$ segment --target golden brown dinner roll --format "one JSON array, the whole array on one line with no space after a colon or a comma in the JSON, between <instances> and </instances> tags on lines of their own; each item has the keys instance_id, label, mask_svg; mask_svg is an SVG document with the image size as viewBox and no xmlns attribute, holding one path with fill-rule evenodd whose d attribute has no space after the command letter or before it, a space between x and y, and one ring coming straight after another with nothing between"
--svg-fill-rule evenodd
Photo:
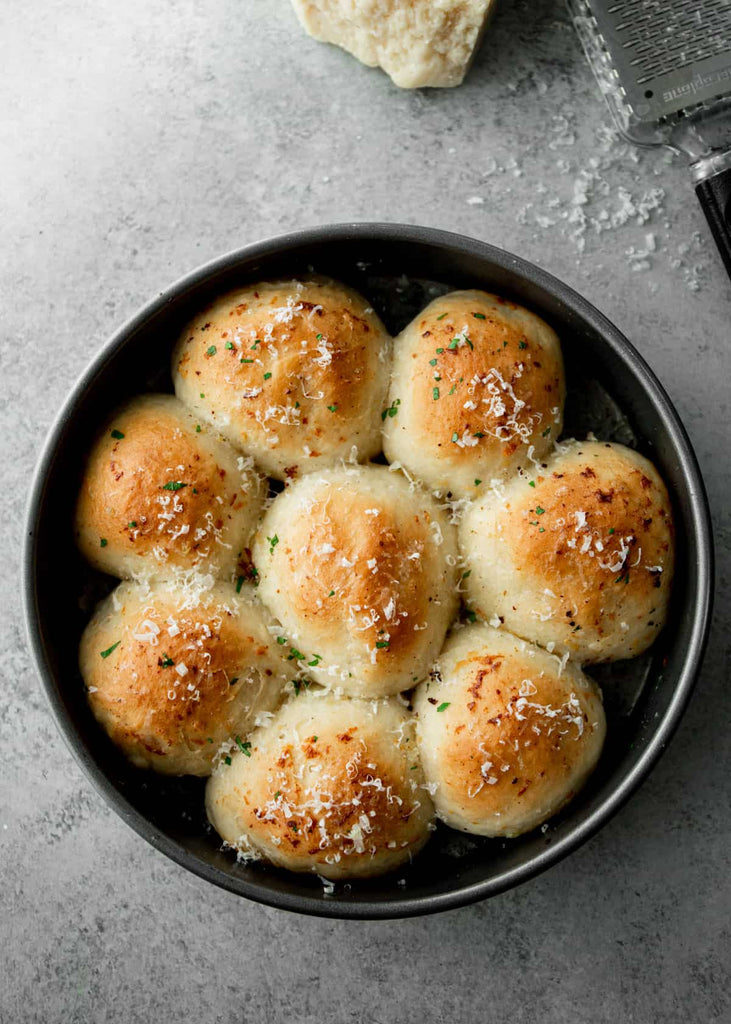
<instances>
[{"instance_id":1,"label":"golden brown dinner roll","mask_svg":"<svg viewBox=\"0 0 731 1024\"><path fill-rule=\"evenodd\" d=\"M186 327L174 352L172 367L176 394L243 451L254 456L270 475L283 479L327 466L357 450L357 459L364 460L380 452L380 426L387 388L391 341L376 313L359 294L334 281L320 279L301 282L294 280L248 286L219 298Z\"/></svg>"},{"instance_id":2,"label":"golden brown dinner roll","mask_svg":"<svg viewBox=\"0 0 731 1024\"><path fill-rule=\"evenodd\" d=\"M455 570L457 550L455 529L429 495L410 485L403 476L384 467L352 466L311 474L289 486L271 505L256 535L252 551L260 579L259 596L284 626L280 641L318 683L355 695L375 697L398 693L421 679L439 650L457 607Z\"/></svg>"},{"instance_id":3,"label":"golden brown dinner roll","mask_svg":"<svg viewBox=\"0 0 731 1024\"><path fill-rule=\"evenodd\" d=\"M92 711L105 730L133 764L167 774L207 775L221 744L243 737L264 713L272 712L280 701L287 676L286 664L268 635L268 618L255 600L243 592L238 594L231 584L220 582L205 592L180 589L171 584L142 585L126 581L101 603L83 634L80 650L80 665Z\"/></svg>"},{"instance_id":4,"label":"golden brown dinner roll","mask_svg":"<svg viewBox=\"0 0 731 1024\"><path fill-rule=\"evenodd\" d=\"M257 518L266 492L259 474L202 420L198 420L173 395L151 394L136 398L115 412L95 441L88 460L76 508L76 536L81 552L93 566L118 577L169 576L175 569L195 569L221 575L232 574Z\"/></svg>"},{"instance_id":5,"label":"golden brown dinner roll","mask_svg":"<svg viewBox=\"0 0 731 1024\"><path fill-rule=\"evenodd\" d=\"M453 292L430 303L395 340L388 409L384 422L384 451L390 462L399 462L431 488L461 496L472 496L483 482L508 475L543 458L561 432L565 390L562 357L557 334L538 316L497 296L474 290Z\"/></svg>"},{"instance_id":6,"label":"golden brown dinner roll","mask_svg":"<svg viewBox=\"0 0 731 1024\"><path fill-rule=\"evenodd\" d=\"M480 624L453 632L428 680L419 685L415 697L418 743L426 779L431 789L439 817L454 828L487 836L516 836L535 828L565 805L585 782L600 756L606 728L599 689L575 666L505 632Z\"/></svg>"},{"instance_id":7,"label":"golden brown dinner roll","mask_svg":"<svg viewBox=\"0 0 731 1024\"><path fill-rule=\"evenodd\" d=\"M673 571L673 527L667 489L649 460L620 445L591 441L562 444L545 471L532 477L515 477L502 489L485 490L466 513L460 527L460 544L470 572L466 585L470 604L483 619L503 625L520 636L576 657L579 661L594 662L633 657L648 648L665 620Z\"/></svg>"},{"instance_id":8,"label":"golden brown dinner roll","mask_svg":"<svg viewBox=\"0 0 731 1024\"><path fill-rule=\"evenodd\" d=\"M413 719L395 699L371 702L335 697L323 691L303 692L280 710L271 722L252 733L243 748L234 754L231 766L220 765L207 784L206 803L209 819L225 842L244 855L262 856L277 865L299 872L314 872L331 879L374 876L392 870L408 861L427 842L434 812L418 760L413 733Z\"/></svg>"}]
</instances>

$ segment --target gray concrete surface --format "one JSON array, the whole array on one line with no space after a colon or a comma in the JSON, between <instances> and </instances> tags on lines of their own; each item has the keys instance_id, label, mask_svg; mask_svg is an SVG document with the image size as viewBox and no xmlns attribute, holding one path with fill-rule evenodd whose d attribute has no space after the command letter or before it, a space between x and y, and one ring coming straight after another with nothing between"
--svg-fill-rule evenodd
<instances>
[{"instance_id":1,"label":"gray concrete surface","mask_svg":"<svg viewBox=\"0 0 731 1024\"><path fill-rule=\"evenodd\" d=\"M2 211L0 431L3 553L0 730L0 958L0 1021L93 1021L400 1022L707 1022L729 1020L729 816L729 502L731 290L693 197L683 163L660 152L635 152L616 141L559 0L505 0L466 85L455 91L405 93L343 53L305 39L286 0L29 1L2 4L0 207ZM345 219L405 220L463 231L502 245L545 266L594 300L645 353L677 403L702 462L714 510L720 566L715 627L695 699L669 752L639 794L591 843L543 877L482 905L421 921L351 924L298 918L243 902L188 875L138 839L93 793L55 731L25 648L17 587L23 509L31 472L41 441L68 388L107 335L148 297L194 265L247 241L300 226Z\"/></svg>"}]
</instances>

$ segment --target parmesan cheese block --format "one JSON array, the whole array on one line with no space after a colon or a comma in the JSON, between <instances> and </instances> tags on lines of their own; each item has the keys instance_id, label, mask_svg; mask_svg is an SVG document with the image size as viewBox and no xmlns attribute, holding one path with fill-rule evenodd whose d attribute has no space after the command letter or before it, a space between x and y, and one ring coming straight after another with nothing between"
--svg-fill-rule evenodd
<instances>
[{"instance_id":1,"label":"parmesan cheese block","mask_svg":"<svg viewBox=\"0 0 731 1024\"><path fill-rule=\"evenodd\" d=\"M389 74L395 84L403 88L436 87L454 87L462 82L480 41L489 16L495 5L495 0L292 0L302 26L314 39L335 44L345 49L366 65L373 67L379 66Z\"/></svg>"}]
</instances>

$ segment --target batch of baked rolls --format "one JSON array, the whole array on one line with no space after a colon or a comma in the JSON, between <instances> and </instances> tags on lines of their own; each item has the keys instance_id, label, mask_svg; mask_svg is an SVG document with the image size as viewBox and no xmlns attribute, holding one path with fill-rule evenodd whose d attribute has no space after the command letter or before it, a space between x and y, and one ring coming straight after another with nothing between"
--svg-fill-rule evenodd
<instances>
[{"instance_id":1,"label":"batch of baked rolls","mask_svg":"<svg viewBox=\"0 0 731 1024\"><path fill-rule=\"evenodd\" d=\"M475 290L451 292L433 301L394 339L364 297L329 278L254 284L220 297L187 326L173 350L174 394L143 394L113 413L90 451L76 511L77 544L90 564L122 581L98 607L81 640L80 663L92 712L133 765L167 774L207 776L206 809L211 825L236 855L332 880L371 876L397 869L422 850L439 820L456 829L488 837L515 837L544 824L578 792L600 758L606 728L601 693L583 666L638 655L652 643L665 618L673 571L673 532L668 492L652 464L632 449L596 440L561 440L565 388L560 339L538 316L500 297Z\"/></svg>"}]
</instances>

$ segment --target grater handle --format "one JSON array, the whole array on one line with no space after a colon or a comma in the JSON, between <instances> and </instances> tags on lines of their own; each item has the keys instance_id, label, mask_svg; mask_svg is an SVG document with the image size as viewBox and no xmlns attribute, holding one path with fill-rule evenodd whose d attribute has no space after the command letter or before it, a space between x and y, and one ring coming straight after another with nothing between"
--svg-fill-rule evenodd
<instances>
[{"instance_id":1,"label":"grater handle","mask_svg":"<svg viewBox=\"0 0 731 1024\"><path fill-rule=\"evenodd\" d=\"M729 275L731 276L731 166L697 183L696 192Z\"/></svg>"}]
</instances>

